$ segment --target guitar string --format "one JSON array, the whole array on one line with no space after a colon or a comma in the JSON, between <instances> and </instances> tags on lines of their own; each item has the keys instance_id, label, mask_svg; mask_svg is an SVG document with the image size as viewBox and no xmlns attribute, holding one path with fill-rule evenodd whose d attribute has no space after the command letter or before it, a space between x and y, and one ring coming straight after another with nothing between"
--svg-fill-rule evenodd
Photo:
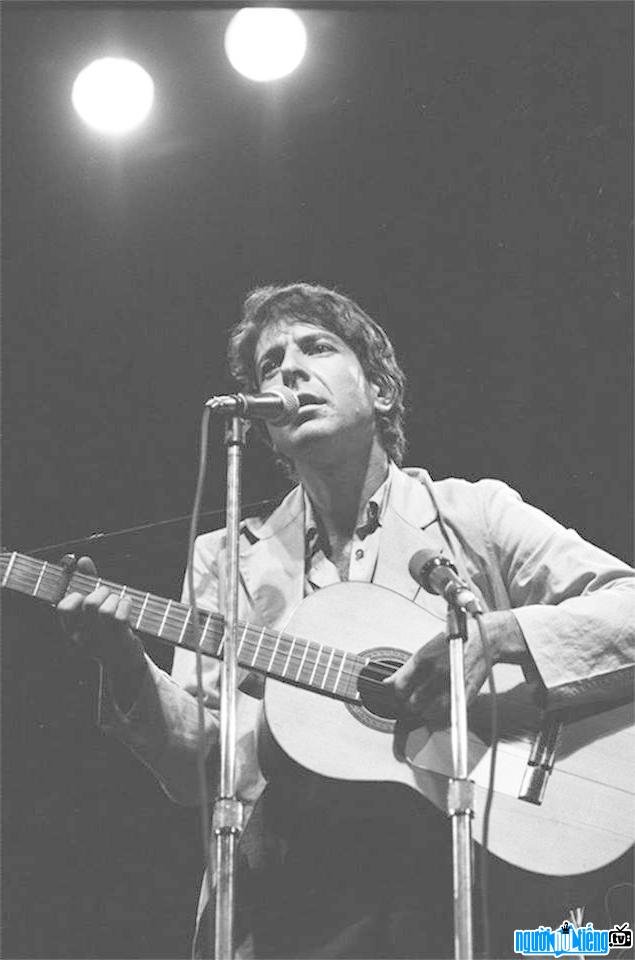
<instances>
[{"instance_id":1,"label":"guitar string","mask_svg":"<svg viewBox=\"0 0 635 960\"><path fill-rule=\"evenodd\" d=\"M276 652L276 657L282 658L291 667L299 665L305 657L304 653L292 653L289 658L289 647L299 643L314 651L320 647L317 660L307 660L307 670L312 672L315 667L318 671L325 665L318 661L329 656L332 651L345 657L354 658L355 654L320 645L317 641L300 640L288 634L281 637L287 644L287 648ZM335 673L341 678L353 681L360 680L365 683L374 683L383 689L383 680L388 678L394 671L392 668L372 661L367 662L357 658L357 670L346 665L339 673L339 666ZM172 605L178 608L174 613L163 616L168 602L160 598L150 596L144 610L144 619L149 620L154 619L165 627L172 628L174 632L181 632L186 618L179 615L178 607L187 615L190 608L173 600ZM240 644L246 656L255 650L261 638L263 628L243 622L243 637ZM130 600L142 605L147 594L128 588L126 595ZM218 631L222 626L222 619L219 614L203 613L204 623L211 616L213 625ZM263 639L275 644L279 639L279 635L268 631L262 635ZM90 588L97 582L96 577L81 577L83 587ZM103 580L100 585L110 588L119 586L113 583ZM265 647L263 651L264 659L270 659L271 651ZM80 586L77 573L73 579L73 586ZM178 644L161 637L157 637L177 648ZM258 669L258 663L250 661L249 665ZM391 696L390 689L385 689L386 696ZM211 639L221 642L218 636ZM120 594L120 589L112 591ZM287 679L286 672L281 675ZM299 676L296 681L301 682ZM145 632L139 627L140 632Z\"/></svg>"},{"instance_id":2,"label":"guitar string","mask_svg":"<svg viewBox=\"0 0 635 960\"><path fill-rule=\"evenodd\" d=\"M394 672L392 668L375 662L362 660L356 654L331 648L311 640L300 640L292 635L275 633L270 630L263 632L262 628L248 623L239 624L243 629L243 637L241 643L246 651L264 639L277 645L281 639L287 643L287 650L283 649L275 654L292 664L303 659L306 654L292 653L289 658L289 649L298 644L314 650L319 647L318 656L314 662L308 661L308 667L320 669L319 660L333 653L356 659L358 669L365 671L361 679L368 682L373 677L387 678ZM180 604L176 601L167 601L163 598L130 588L125 588L127 598L142 605L144 617L149 620L154 617L163 625L171 628L176 632L181 632L190 609L186 604ZM71 585L89 590L99 581L93 576L74 573ZM205 612L201 614L206 624L210 620L214 629L222 631L223 620L221 616L212 612ZM121 585L101 579L99 584L116 593L121 593ZM355 679L359 674L348 666L342 669L342 674ZM17 556L13 574L21 561L29 567L29 559ZM59 569L52 566L50 573L56 574ZM264 652L266 657L270 656L271 651L265 648ZM219 638L212 636L213 641ZM176 608L171 614L172 607Z\"/></svg>"},{"instance_id":3,"label":"guitar string","mask_svg":"<svg viewBox=\"0 0 635 960\"><path fill-rule=\"evenodd\" d=\"M262 628L244 622L242 644L247 653L249 644L253 648L261 638L276 643L282 638L292 645L298 642L310 649L320 648L316 662L307 662L307 668L320 670L319 660L333 652L357 659L356 669L346 666L335 674L355 683L359 681L377 686L375 693L381 693L391 698L393 692L382 683L395 671L390 667L373 661L364 661L355 654L322 645L315 641L301 640L288 634L280 635L271 631L262 632ZM167 600L149 593L126 587L125 597L141 605L145 603L144 618L149 619L154 617L165 627L182 630L190 608L185 604ZM122 585L76 571L72 576L71 586L90 591L98 583L116 593L121 594ZM31 578L30 571L32 562L29 558L17 555L11 572L12 576L18 573L21 565L30 572L26 576L23 571L22 580L24 585L30 585ZM300 664L306 654L289 653L288 647L286 651L276 652L275 656L284 656L284 662L290 665ZM217 629L222 629L222 616L211 612L201 612L205 622L209 619ZM59 576L59 567L50 563L50 568L42 579L52 575ZM257 639L248 637L248 633L257 634ZM257 663L251 663L252 667L258 667ZM38 578L33 578L34 587ZM265 649L265 654L269 655L270 651Z\"/></svg>"},{"instance_id":4,"label":"guitar string","mask_svg":"<svg viewBox=\"0 0 635 960\"><path fill-rule=\"evenodd\" d=\"M290 664L300 664L305 656L304 652L288 654L291 647L300 644L319 654L316 661L307 661L307 669L320 669L325 665L318 662L322 659L328 658L332 652L350 658L356 658L359 671L364 671L363 680L370 680L369 674L385 679L393 672L391 668L380 664L367 663L355 654L322 645L316 641L300 639L290 634L279 634L269 630L263 632L261 627L244 622L240 624L244 633L239 645L247 652L257 647L261 639L276 645L282 639L287 647L275 652L275 656ZM161 598L150 597L144 611L144 618L148 619L155 618L166 627L172 627L176 633L182 630L190 608L183 604L172 603L176 609L164 616L167 602ZM206 623L211 616L213 625L218 631L223 629L222 617L218 614L207 612L202 615ZM358 677L358 671L346 665L342 670L342 674L352 679ZM145 600L145 594L129 590L126 596L138 602ZM272 651L265 647L263 651L263 659L270 660ZM93 585L95 578L90 578L90 582L83 581L86 588ZM103 581L102 586L116 586ZM155 606L160 609L152 609L153 599ZM215 642L220 637L211 637Z\"/></svg>"},{"instance_id":5,"label":"guitar string","mask_svg":"<svg viewBox=\"0 0 635 960\"><path fill-rule=\"evenodd\" d=\"M319 647L318 658L328 657L332 652L356 660L359 669L372 668L376 675L386 677L393 672L391 668L363 660L355 654L326 646L317 641L300 639L293 635L274 632L270 629L263 631L262 627L245 622L240 624L243 631L243 637L241 641L245 648L256 645L263 640L277 645L282 640L287 644L287 648L275 653L291 663L303 659L304 653L293 653L288 658L289 648L299 644L314 651ZM175 632L181 632L191 608L176 601L169 601L155 595L126 587L126 597L140 605L143 610L143 617L148 620L156 619L158 623L170 628ZM220 642L224 625L222 615L209 611L202 612L201 617L205 624L211 621L212 629L217 632L216 636L212 635L211 640ZM98 582L96 577L75 573L71 582L74 587L83 587L86 592ZM99 579L100 585L106 587L115 593L121 594L121 585L105 580ZM11 575L16 572L21 558L18 558ZM23 577L23 586L30 585L30 580ZM264 648L265 656L270 657L270 649ZM350 667L346 667L346 673L352 673ZM49 573L57 573L53 567ZM315 666L313 661L311 669Z\"/></svg>"}]
</instances>

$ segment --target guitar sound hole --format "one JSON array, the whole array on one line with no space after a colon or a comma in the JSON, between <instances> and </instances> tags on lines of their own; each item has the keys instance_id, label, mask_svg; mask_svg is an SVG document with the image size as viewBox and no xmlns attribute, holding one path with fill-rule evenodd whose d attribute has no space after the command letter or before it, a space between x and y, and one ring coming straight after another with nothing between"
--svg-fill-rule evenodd
<instances>
[{"instance_id":1,"label":"guitar sound hole","mask_svg":"<svg viewBox=\"0 0 635 960\"><path fill-rule=\"evenodd\" d=\"M380 658L372 661L362 669L358 681L358 691L362 699L363 705L369 712L378 717L394 720L397 716L397 703L391 690L383 685L382 680L390 676L402 665L403 661L390 658Z\"/></svg>"}]
</instances>

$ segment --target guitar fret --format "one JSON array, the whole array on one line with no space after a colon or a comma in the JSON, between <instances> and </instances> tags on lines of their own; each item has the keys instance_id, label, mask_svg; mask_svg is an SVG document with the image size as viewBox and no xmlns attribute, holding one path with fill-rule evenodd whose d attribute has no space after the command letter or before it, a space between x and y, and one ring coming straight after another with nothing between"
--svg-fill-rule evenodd
<instances>
[{"instance_id":1,"label":"guitar fret","mask_svg":"<svg viewBox=\"0 0 635 960\"><path fill-rule=\"evenodd\" d=\"M93 592L97 590L101 586L102 582L102 578L100 576L96 581L93 588Z\"/></svg>"},{"instance_id":2,"label":"guitar fret","mask_svg":"<svg viewBox=\"0 0 635 960\"><path fill-rule=\"evenodd\" d=\"M178 639L178 644L182 644L185 631L186 631L188 622L191 614L191 608L188 608L186 616L180 633ZM201 640L202 642L202 637Z\"/></svg>"},{"instance_id":3,"label":"guitar fret","mask_svg":"<svg viewBox=\"0 0 635 960\"><path fill-rule=\"evenodd\" d=\"M309 681L309 685L312 685L314 680L315 675L323 648L319 643L318 647L319 647L314 666Z\"/></svg>"},{"instance_id":4,"label":"guitar fret","mask_svg":"<svg viewBox=\"0 0 635 960\"><path fill-rule=\"evenodd\" d=\"M341 658L340 665L336 677L333 687L333 692L336 693L338 684L340 681L342 674L344 663L346 657L346 653L344 653Z\"/></svg>"},{"instance_id":5,"label":"guitar fret","mask_svg":"<svg viewBox=\"0 0 635 960\"><path fill-rule=\"evenodd\" d=\"M353 662L352 667L346 666L346 661L350 654L346 651L343 656L340 671L343 675L341 679L343 679L344 694L348 697L352 696L358 701L361 699L357 688L357 679L358 673L356 660L358 659L353 655L350 655ZM336 686L340 681L339 677Z\"/></svg>"},{"instance_id":6,"label":"guitar fret","mask_svg":"<svg viewBox=\"0 0 635 960\"><path fill-rule=\"evenodd\" d=\"M305 641L304 650L297 673L295 679L297 683L300 678L301 674L308 651L309 645Z\"/></svg>"},{"instance_id":7,"label":"guitar fret","mask_svg":"<svg viewBox=\"0 0 635 960\"><path fill-rule=\"evenodd\" d=\"M146 607L148 603L150 596L150 592L146 593L138 616L135 625L135 629L140 629L141 621L145 612Z\"/></svg>"},{"instance_id":8,"label":"guitar fret","mask_svg":"<svg viewBox=\"0 0 635 960\"><path fill-rule=\"evenodd\" d=\"M323 685L327 669L328 671L328 664L327 649L320 644L320 649L316 663L315 674L312 682L314 686L318 687L319 689L323 689ZM320 674L323 668L323 658L327 657L327 665L324 674ZM322 678L320 681L320 675Z\"/></svg>"},{"instance_id":9,"label":"guitar fret","mask_svg":"<svg viewBox=\"0 0 635 960\"><path fill-rule=\"evenodd\" d=\"M335 649L332 649L331 652L322 681L321 685L322 689L326 689L326 682L329 670L335 653Z\"/></svg>"},{"instance_id":10,"label":"guitar fret","mask_svg":"<svg viewBox=\"0 0 635 960\"><path fill-rule=\"evenodd\" d=\"M249 623L245 623L243 627L243 631L237 646L237 656L241 656L241 648L246 639L246 635L250 627ZM222 654L225 644L226 633L224 631L217 649L215 655L220 658ZM211 614L207 620L205 630L208 630L209 624L213 622L213 618ZM254 666L258 647L257 647L256 652L252 657L250 665ZM260 644L260 639L258 645Z\"/></svg>"},{"instance_id":11,"label":"guitar fret","mask_svg":"<svg viewBox=\"0 0 635 960\"><path fill-rule=\"evenodd\" d=\"M15 551L11 556L11 558L9 562L3 578L2 584L3 588L7 583L11 573L12 568L15 562L17 557L17 553Z\"/></svg>"},{"instance_id":12,"label":"guitar fret","mask_svg":"<svg viewBox=\"0 0 635 960\"><path fill-rule=\"evenodd\" d=\"M39 589L48 563L45 561L42 567L36 583L33 592L33 596L37 598L37 593Z\"/></svg>"},{"instance_id":13,"label":"guitar fret","mask_svg":"<svg viewBox=\"0 0 635 960\"><path fill-rule=\"evenodd\" d=\"M237 655L240 656L242 647L245 640L249 625L246 622L244 625L242 634L238 644Z\"/></svg>"},{"instance_id":14,"label":"guitar fret","mask_svg":"<svg viewBox=\"0 0 635 960\"><path fill-rule=\"evenodd\" d=\"M272 654L268 665L265 672L269 673L271 671L272 667L276 654L280 641L282 637L282 633L281 630L278 634L277 640L274 645Z\"/></svg>"},{"instance_id":15,"label":"guitar fret","mask_svg":"<svg viewBox=\"0 0 635 960\"><path fill-rule=\"evenodd\" d=\"M290 661L293 649L295 645L295 636L290 638L289 650L282 669L281 674L282 676L286 676L286 672L288 668Z\"/></svg>"},{"instance_id":16,"label":"guitar fret","mask_svg":"<svg viewBox=\"0 0 635 960\"><path fill-rule=\"evenodd\" d=\"M257 665L257 661L260 647L265 633L266 628L263 627L260 634L253 657L252 661L253 665Z\"/></svg>"},{"instance_id":17,"label":"guitar fret","mask_svg":"<svg viewBox=\"0 0 635 960\"><path fill-rule=\"evenodd\" d=\"M165 625L169 612L172 603L169 599L158 631L158 636L160 637Z\"/></svg>"},{"instance_id":18,"label":"guitar fret","mask_svg":"<svg viewBox=\"0 0 635 960\"><path fill-rule=\"evenodd\" d=\"M205 640L205 636L209 628L212 618L210 613L206 618L205 623L201 632L198 644L198 648L202 650L204 648ZM222 639L218 651L220 654L220 648L222 645Z\"/></svg>"}]
</instances>

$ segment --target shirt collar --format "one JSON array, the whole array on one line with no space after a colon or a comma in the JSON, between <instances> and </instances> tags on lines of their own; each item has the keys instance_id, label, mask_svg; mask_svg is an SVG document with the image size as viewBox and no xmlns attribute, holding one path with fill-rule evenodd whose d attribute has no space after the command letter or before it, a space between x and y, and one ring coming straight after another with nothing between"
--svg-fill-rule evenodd
<instances>
[{"instance_id":1,"label":"shirt collar","mask_svg":"<svg viewBox=\"0 0 635 960\"><path fill-rule=\"evenodd\" d=\"M398 469L392 460L390 461L387 475L385 479L367 501L365 512L366 521L356 528L356 534L361 540L373 533L381 526L388 502L393 475ZM313 507L307 492L302 487L304 506L305 555L308 560L322 547L319 536Z\"/></svg>"}]
</instances>

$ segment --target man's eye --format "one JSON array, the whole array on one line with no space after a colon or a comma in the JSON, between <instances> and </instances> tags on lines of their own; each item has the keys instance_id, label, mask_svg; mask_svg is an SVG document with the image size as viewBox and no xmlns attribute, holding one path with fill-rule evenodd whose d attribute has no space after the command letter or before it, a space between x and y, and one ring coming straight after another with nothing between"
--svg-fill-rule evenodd
<instances>
[{"instance_id":1,"label":"man's eye","mask_svg":"<svg viewBox=\"0 0 635 960\"><path fill-rule=\"evenodd\" d=\"M312 345L311 350L313 352L321 353L330 351L332 348L331 344L326 342L319 342Z\"/></svg>"},{"instance_id":2,"label":"man's eye","mask_svg":"<svg viewBox=\"0 0 635 960\"><path fill-rule=\"evenodd\" d=\"M263 363L260 369L260 375L261 379L270 375L271 375L276 368L276 365L273 361L269 360Z\"/></svg>"}]
</instances>

